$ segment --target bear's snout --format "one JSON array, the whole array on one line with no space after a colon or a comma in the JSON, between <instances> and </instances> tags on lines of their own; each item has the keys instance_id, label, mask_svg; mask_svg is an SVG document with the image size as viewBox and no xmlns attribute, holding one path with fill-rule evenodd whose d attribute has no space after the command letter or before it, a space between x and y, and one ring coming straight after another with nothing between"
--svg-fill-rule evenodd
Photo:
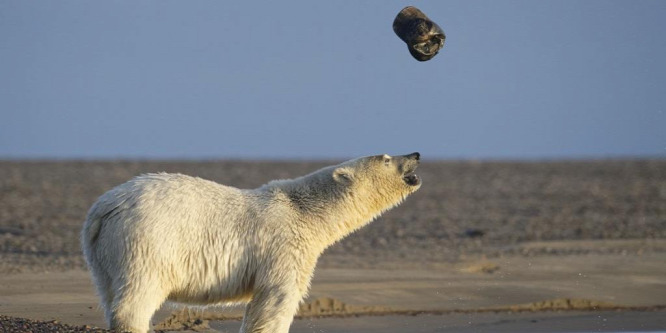
<instances>
[{"instance_id":1,"label":"bear's snout","mask_svg":"<svg viewBox=\"0 0 666 333\"><path fill-rule=\"evenodd\" d=\"M416 152L410 154L401 156L400 160L400 165L399 169L401 174L403 175L403 179L408 185L413 186L417 186L421 183L420 179L414 172L420 163L420 153Z\"/></svg>"},{"instance_id":2,"label":"bear's snout","mask_svg":"<svg viewBox=\"0 0 666 333\"><path fill-rule=\"evenodd\" d=\"M420 160L420 154L419 152L415 152L405 156L407 158L411 159Z\"/></svg>"}]
</instances>

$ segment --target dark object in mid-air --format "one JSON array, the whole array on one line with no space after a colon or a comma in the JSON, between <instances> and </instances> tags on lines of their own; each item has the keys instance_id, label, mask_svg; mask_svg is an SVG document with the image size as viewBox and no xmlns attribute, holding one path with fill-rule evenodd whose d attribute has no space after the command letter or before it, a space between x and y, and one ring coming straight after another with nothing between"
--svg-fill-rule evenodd
<instances>
[{"instance_id":1,"label":"dark object in mid-air","mask_svg":"<svg viewBox=\"0 0 666 333\"><path fill-rule=\"evenodd\" d=\"M444 45L445 35L442 29L435 23L428 18L425 14L415 7L409 6L401 10L396 17L393 23L393 30L407 45L412 56L419 61L427 61L434 57Z\"/></svg>"}]
</instances>

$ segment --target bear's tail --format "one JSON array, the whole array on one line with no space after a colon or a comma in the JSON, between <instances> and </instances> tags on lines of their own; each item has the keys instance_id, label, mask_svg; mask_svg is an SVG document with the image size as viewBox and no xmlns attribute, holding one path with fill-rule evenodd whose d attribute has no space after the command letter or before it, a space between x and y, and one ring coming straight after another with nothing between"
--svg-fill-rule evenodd
<instances>
[{"instance_id":1,"label":"bear's tail","mask_svg":"<svg viewBox=\"0 0 666 333\"><path fill-rule=\"evenodd\" d=\"M101 198L93 205L88 213L81 232L81 244L84 255L89 265L91 262L91 254L96 244L101 232L104 221L105 221L114 216L119 212L119 204L109 207L103 203Z\"/></svg>"},{"instance_id":2,"label":"bear's tail","mask_svg":"<svg viewBox=\"0 0 666 333\"><path fill-rule=\"evenodd\" d=\"M96 218L91 215L93 214L88 214L83 226L80 237L81 244L81 248L88 267L93 267L93 262L94 258L93 254L95 245L98 238L101 230L102 222L100 218Z\"/></svg>"},{"instance_id":3,"label":"bear's tail","mask_svg":"<svg viewBox=\"0 0 666 333\"><path fill-rule=\"evenodd\" d=\"M81 242L84 249L92 247L96 241L99 235L101 228L101 221L98 217L93 219L89 218L85 221L83 229L81 233Z\"/></svg>"}]
</instances>

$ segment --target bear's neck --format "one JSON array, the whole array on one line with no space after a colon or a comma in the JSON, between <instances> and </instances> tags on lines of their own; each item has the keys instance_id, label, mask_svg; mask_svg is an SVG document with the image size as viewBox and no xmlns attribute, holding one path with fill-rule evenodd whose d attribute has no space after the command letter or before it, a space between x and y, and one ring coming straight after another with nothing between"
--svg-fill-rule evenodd
<instances>
[{"instance_id":1,"label":"bear's neck","mask_svg":"<svg viewBox=\"0 0 666 333\"><path fill-rule=\"evenodd\" d=\"M372 221L382 213L400 203L403 198L392 199L376 191L361 193L335 181L324 174L319 173L310 175L292 180L281 181L275 184L283 193L287 195L296 213L300 216L301 230L308 235L300 235L311 242L310 246L321 251Z\"/></svg>"}]
</instances>

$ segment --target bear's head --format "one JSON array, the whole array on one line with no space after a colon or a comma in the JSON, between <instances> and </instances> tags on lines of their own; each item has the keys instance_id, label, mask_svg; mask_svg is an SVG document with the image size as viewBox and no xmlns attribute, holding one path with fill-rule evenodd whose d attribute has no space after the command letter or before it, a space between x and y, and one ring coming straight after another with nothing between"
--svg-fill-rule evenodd
<instances>
[{"instance_id":1,"label":"bear's head","mask_svg":"<svg viewBox=\"0 0 666 333\"><path fill-rule=\"evenodd\" d=\"M411 154L400 156L379 155L357 158L338 165L323 168L305 176L289 180L274 180L261 188L273 193L284 194L301 218L309 222L301 224L314 227L313 234L322 236L312 243L321 250L375 219L384 212L401 203L405 198L419 189L421 185L421 179L414 173L420 161L420 154L416 152Z\"/></svg>"},{"instance_id":2,"label":"bear's head","mask_svg":"<svg viewBox=\"0 0 666 333\"><path fill-rule=\"evenodd\" d=\"M344 163L336 167L333 172L333 177L335 181L349 186L349 191L355 195L366 196L374 199L382 211L396 205L409 195L419 189L421 185L421 179L414 172L420 161L420 154L416 152L411 154L399 156L380 155L357 158Z\"/></svg>"}]
</instances>

